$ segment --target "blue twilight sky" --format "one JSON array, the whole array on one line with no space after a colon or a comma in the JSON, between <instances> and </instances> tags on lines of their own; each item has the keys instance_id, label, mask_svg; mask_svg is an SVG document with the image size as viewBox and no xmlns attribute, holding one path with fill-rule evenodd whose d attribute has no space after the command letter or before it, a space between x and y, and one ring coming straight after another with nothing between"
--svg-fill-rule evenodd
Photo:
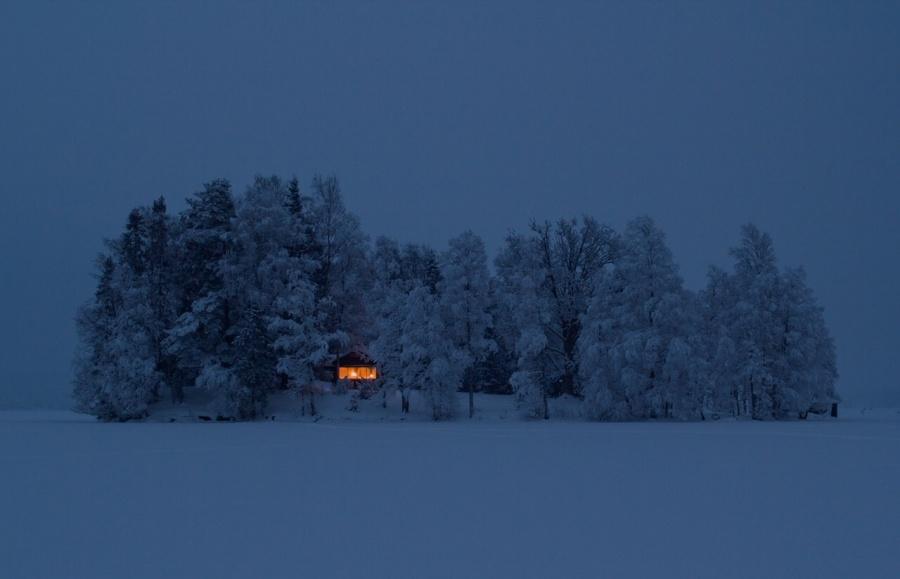
<instances>
[{"instance_id":1,"label":"blue twilight sky","mask_svg":"<svg viewBox=\"0 0 900 579\"><path fill-rule=\"evenodd\" d=\"M647 213L664 225L689 287L701 287L709 263L725 265L741 224L751 219L773 235L783 265L805 265L838 343L842 393L849 399L900 402L900 35L898 2L647 2L461 2L58 3L0 2L0 336L0 405L67 403L75 308L92 293L91 262L104 236L117 235L130 208L164 193L176 211L203 181L224 175L242 189L255 173L298 174L306 183L315 171L336 172L368 233L441 246L451 236L471 227L495 251L508 229L525 227L528 220L589 213L618 228L634 215Z\"/></svg>"}]
</instances>

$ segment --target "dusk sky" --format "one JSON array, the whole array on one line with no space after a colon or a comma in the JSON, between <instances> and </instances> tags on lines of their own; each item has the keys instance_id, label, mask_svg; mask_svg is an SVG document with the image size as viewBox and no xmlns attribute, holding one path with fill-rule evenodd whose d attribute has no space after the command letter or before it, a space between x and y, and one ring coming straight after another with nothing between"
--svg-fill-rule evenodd
<instances>
[{"instance_id":1,"label":"dusk sky","mask_svg":"<svg viewBox=\"0 0 900 579\"><path fill-rule=\"evenodd\" d=\"M725 3L441 3L168 3L0 3L0 266L0 405L68 405L76 307L93 293L93 261L105 238L119 234L129 210L164 194L175 212L204 181L226 176L241 191L256 173L297 176L307 185L315 171L339 175L348 207L359 215L367 233L443 247L447 239L469 228L483 237L493 255L510 229L524 229L530 220L589 214L619 229L632 217L648 213L664 227L689 288L700 289L710 264L727 266L742 223L752 221L773 236L782 266L804 265L837 343L841 394L852 403L900 402L900 33L900 2Z\"/></svg>"}]
</instances>

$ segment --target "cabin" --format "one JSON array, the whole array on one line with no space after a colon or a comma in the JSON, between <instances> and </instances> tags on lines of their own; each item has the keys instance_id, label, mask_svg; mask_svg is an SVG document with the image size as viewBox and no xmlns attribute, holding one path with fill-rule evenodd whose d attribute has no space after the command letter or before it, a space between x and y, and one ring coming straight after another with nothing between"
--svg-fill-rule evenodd
<instances>
[{"instance_id":1,"label":"cabin","mask_svg":"<svg viewBox=\"0 0 900 579\"><path fill-rule=\"evenodd\" d=\"M336 369L336 376L337 380L348 380L355 383L363 381L372 381L378 378L378 371L375 361L367 355L363 353L354 351L339 357Z\"/></svg>"}]
</instances>

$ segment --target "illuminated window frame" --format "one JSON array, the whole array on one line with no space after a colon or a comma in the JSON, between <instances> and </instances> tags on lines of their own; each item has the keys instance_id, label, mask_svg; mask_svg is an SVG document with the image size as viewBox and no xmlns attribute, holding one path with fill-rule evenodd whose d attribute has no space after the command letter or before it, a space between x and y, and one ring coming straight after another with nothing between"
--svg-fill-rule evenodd
<instances>
[{"instance_id":1,"label":"illuminated window frame","mask_svg":"<svg viewBox=\"0 0 900 579\"><path fill-rule=\"evenodd\" d=\"M338 369L338 378L341 380L374 380L378 378L377 368L374 366L340 366Z\"/></svg>"}]
</instances>

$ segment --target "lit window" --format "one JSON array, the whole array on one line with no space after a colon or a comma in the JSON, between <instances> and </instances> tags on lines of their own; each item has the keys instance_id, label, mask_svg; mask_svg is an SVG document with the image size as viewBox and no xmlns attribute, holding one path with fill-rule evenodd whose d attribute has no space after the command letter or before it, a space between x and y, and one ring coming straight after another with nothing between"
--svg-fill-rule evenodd
<instances>
[{"instance_id":1,"label":"lit window","mask_svg":"<svg viewBox=\"0 0 900 579\"><path fill-rule=\"evenodd\" d=\"M339 367L338 374L338 378L344 380L373 380L377 379L377 369L373 366L360 366L358 367Z\"/></svg>"}]
</instances>

